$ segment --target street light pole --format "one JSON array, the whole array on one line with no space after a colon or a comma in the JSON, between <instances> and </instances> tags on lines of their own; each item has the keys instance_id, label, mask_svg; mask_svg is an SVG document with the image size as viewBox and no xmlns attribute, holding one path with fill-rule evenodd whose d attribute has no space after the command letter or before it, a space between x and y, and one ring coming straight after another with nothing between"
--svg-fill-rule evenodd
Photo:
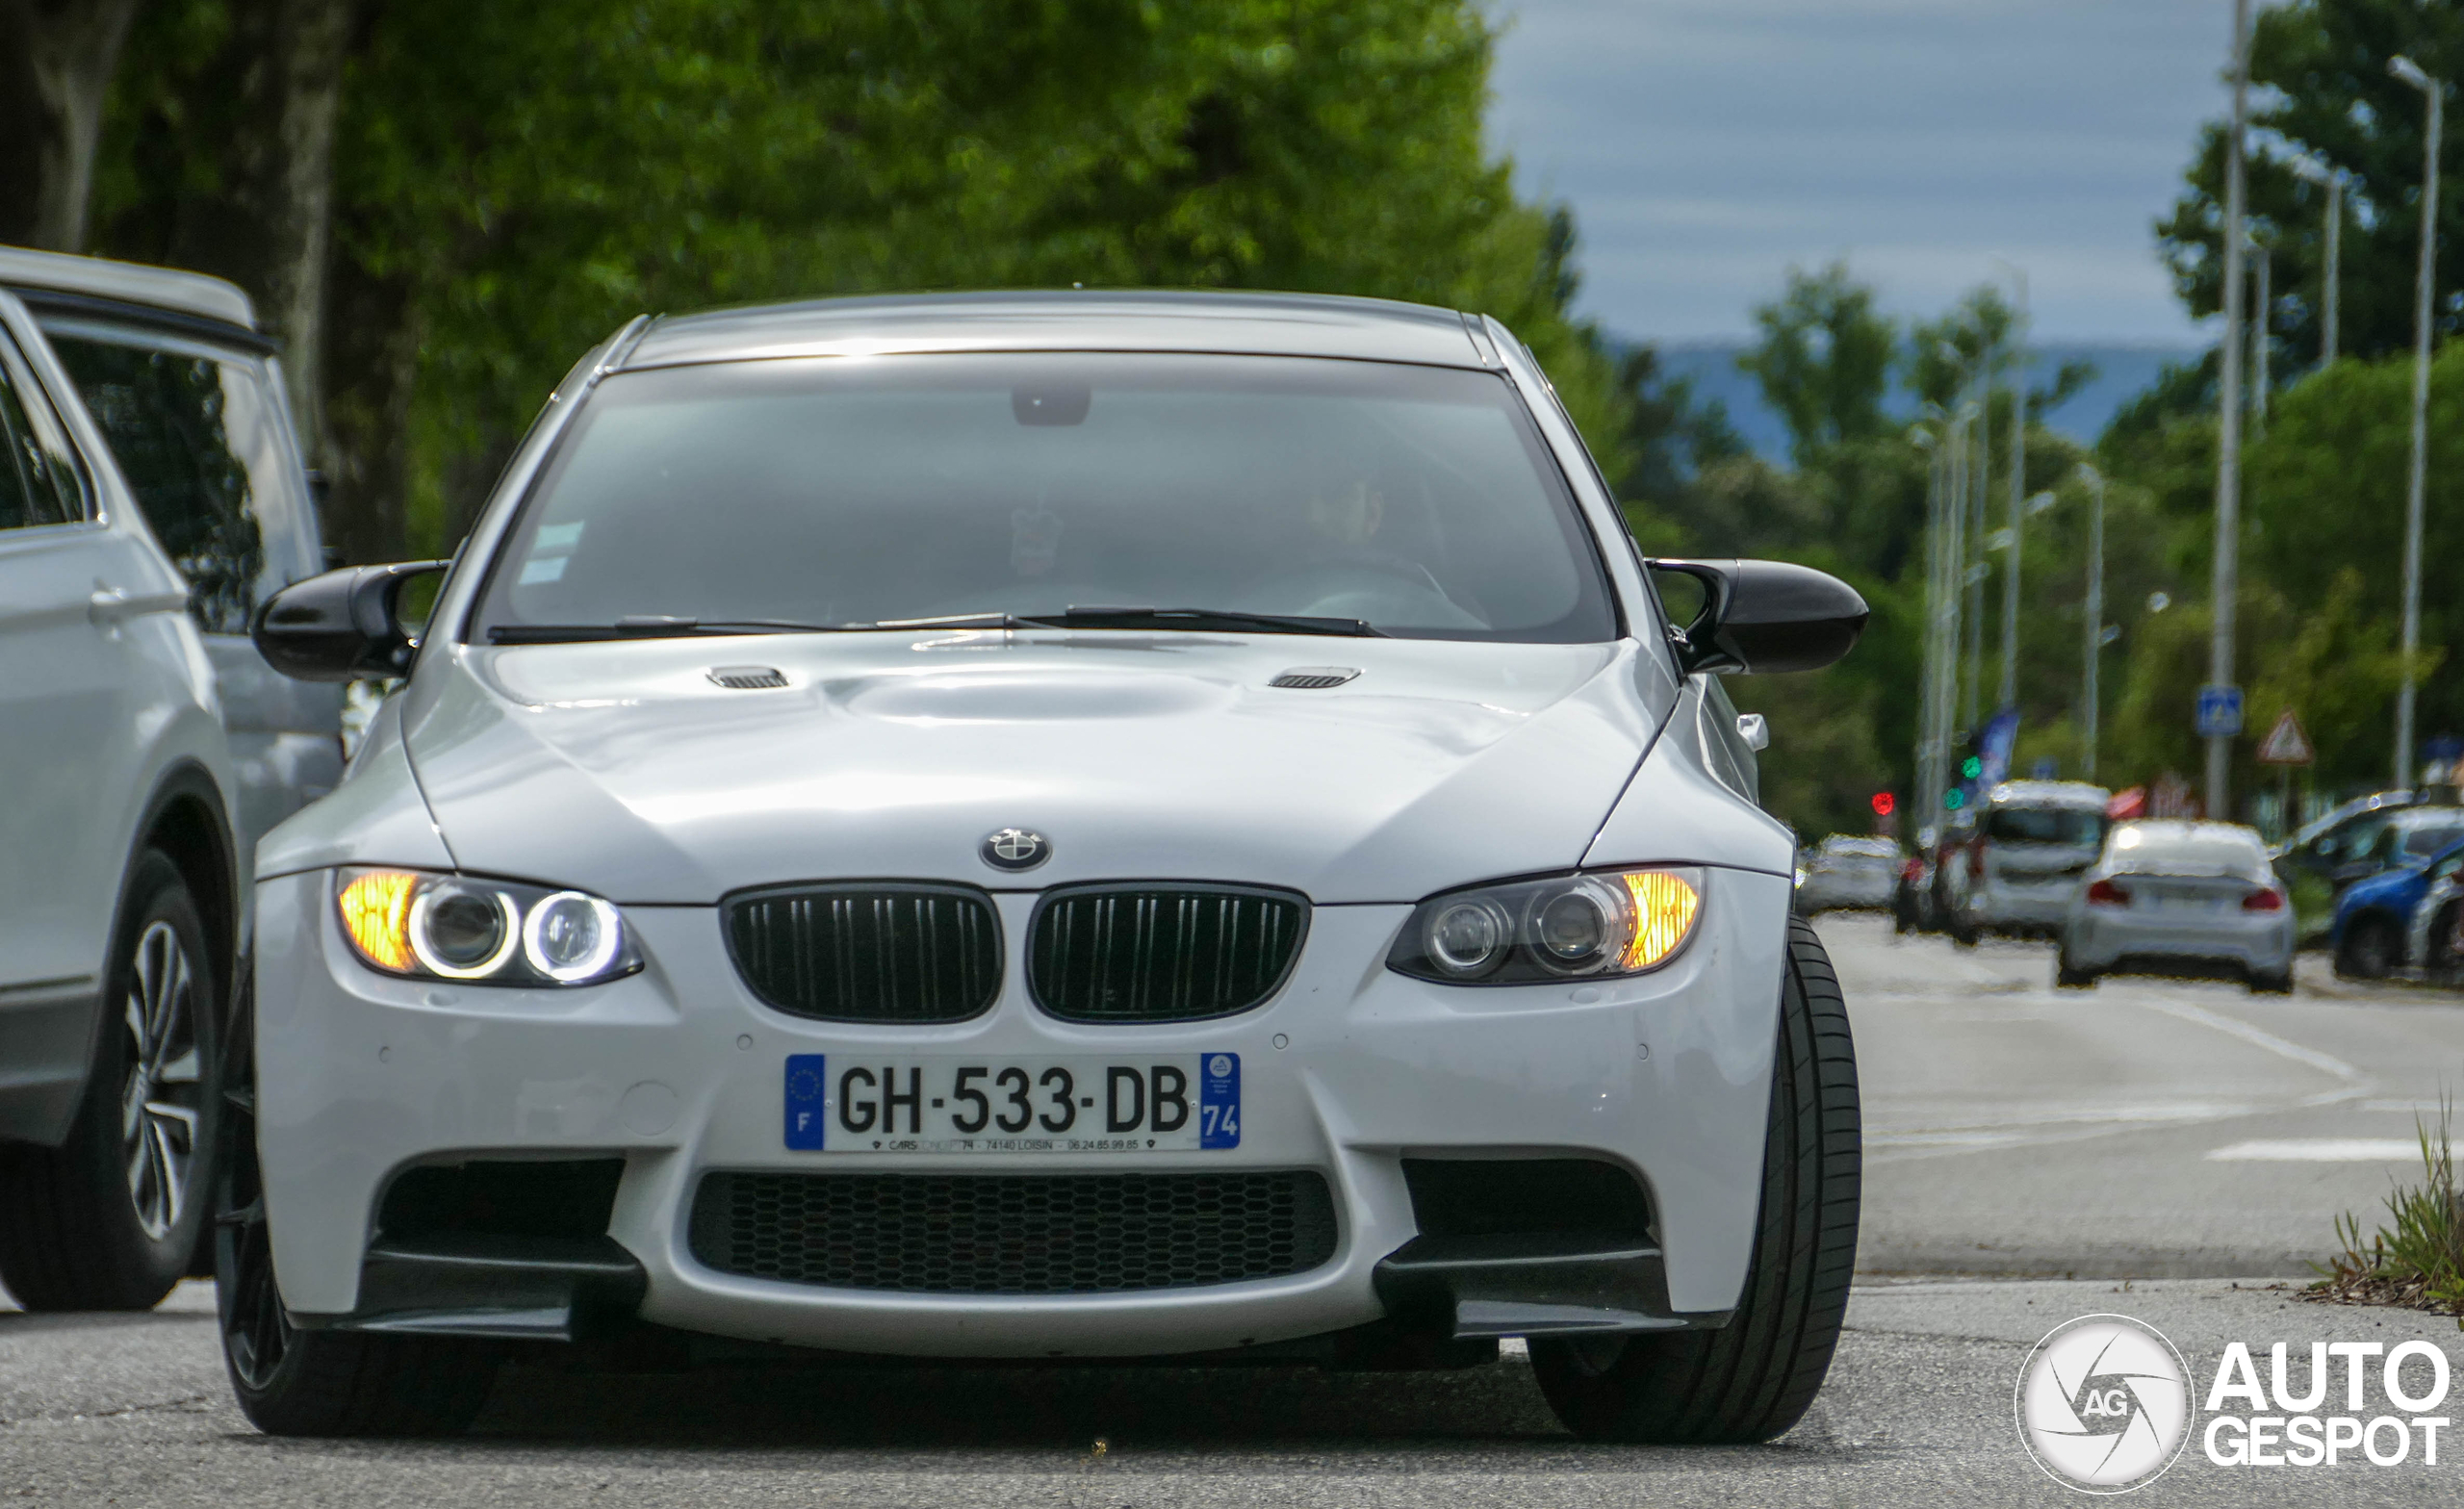
<instances>
[{"instance_id":1,"label":"street light pole","mask_svg":"<svg viewBox=\"0 0 2464 1509\"><path fill-rule=\"evenodd\" d=\"M2388 63L2390 74L2424 92L2426 98L2426 136L2415 301L2416 332L2403 566L2400 663L2403 670L2396 715L2395 786L2400 790L2412 785L2423 539L2426 505L2426 417L2429 378L2440 142L2443 126L2443 88L2408 58L2398 56Z\"/></svg>"},{"instance_id":2,"label":"street light pole","mask_svg":"<svg viewBox=\"0 0 2464 1509\"><path fill-rule=\"evenodd\" d=\"M2092 504L2087 583L2081 720L2084 748L2083 778L2092 783L2096 778L2099 708L2098 672L2103 629L2102 620L2104 555L2105 480L2093 467L2082 462L2077 473L2090 489Z\"/></svg>"},{"instance_id":3,"label":"street light pole","mask_svg":"<svg viewBox=\"0 0 2464 1509\"><path fill-rule=\"evenodd\" d=\"M1993 348L1989 346L1979 355L1978 396L1974 432L1974 459L1971 465L1972 507L1964 499L1962 506L1969 508L1962 562L1966 664L1964 729L1972 735L1979 731L1982 686L1986 519L1990 478L1990 407Z\"/></svg>"},{"instance_id":4,"label":"street light pole","mask_svg":"<svg viewBox=\"0 0 2464 1509\"><path fill-rule=\"evenodd\" d=\"M2231 50L2232 109L2226 143L2226 205L2222 233L2224 330L2220 357L2220 425L2212 590L2211 684L2233 685L2238 555L2244 304L2245 189L2245 143L2247 111L2249 0L2235 0ZM2219 820L2229 820L2229 777L2233 736L2219 733L2207 737L2205 780L2206 816Z\"/></svg>"},{"instance_id":5,"label":"street light pole","mask_svg":"<svg viewBox=\"0 0 2464 1509\"><path fill-rule=\"evenodd\" d=\"M2339 353L2338 329L2340 285L2340 248L2342 214L2342 174L2305 158L2296 158L2292 164L2295 173L2309 182L2326 188L2327 203L2323 236L2324 259L2322 283L2321 367L2331 365Z\"/></svg>"},{"instance_id":6,"label":"street light pole","mask_svg":"<svg viewBox=\"0 0 2464 1509\"><path fill-rule=\"evenodd\" d=\"M2025 497L2025 441L2027 382L2023 355L2029 287L2024 269L2005 264L2013 278L2016 296L2013 331L2014 372L2011 457L2009 464L2009 499L2010 539L2003 588L2002 622L2002 661L1996 711L2016 707L2016 663Z\"/></svg>"},{"instance_id":7,"label":"street light pole","mask_svg":"<svg viewBox=\"0 0 2464 1509\"><path fill-rule=\"evenodd\" d=\"M2272 252L2266 244L2254 242L2252 248L2257 257L2254 327L2251 333L2253 371L2252 438L2263 438L2267 422L2271 391L2270 381L2272 304Z\"/></svg>"}]
</instances>

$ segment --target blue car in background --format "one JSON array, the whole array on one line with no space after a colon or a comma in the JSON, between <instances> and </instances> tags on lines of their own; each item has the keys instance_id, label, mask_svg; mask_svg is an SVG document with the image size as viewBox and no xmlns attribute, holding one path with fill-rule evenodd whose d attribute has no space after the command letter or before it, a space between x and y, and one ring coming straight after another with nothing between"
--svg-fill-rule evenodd
<instances>
[{"instance_id":1,"label":"blue car in background","mask_svg":"<svg viewBox=\"0 0 2464 1509\"><path fill-rule=\"evenodd\" d=\"M2341 978L2380 979L2412 962L2414 919L2435 872L2454 873L2458 857L2464 857L2464 839L2457 839L2421 859L2400 864L2350 884L2338 898L2330 934L2335 972Z\"/></svg>"}]
</instances>

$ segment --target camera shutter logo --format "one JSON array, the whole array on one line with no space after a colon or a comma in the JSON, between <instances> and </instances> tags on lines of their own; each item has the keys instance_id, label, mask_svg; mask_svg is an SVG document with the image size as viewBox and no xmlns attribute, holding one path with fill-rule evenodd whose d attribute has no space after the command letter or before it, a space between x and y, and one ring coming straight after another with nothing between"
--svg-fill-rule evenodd
<instances>
[{"instance_id":1,"label":"camera shutter logo","mask_svg":"<svg viewBox=\"0 0 2464 1509\"><path fill-rule=\"evenodd\" d=\"M2153 1328L2126 1316L2092 1315L2066 1322L2040 1341L2023 1366L2015 1396L2018 1434L2025 1448L2047 1473L2070 1488L2092 1493L2125 1493L2153 1481L2173 1464L2190 1439L2194 1410L2186 1365L2169 1340Z\"/></svg>"}]
</instances>

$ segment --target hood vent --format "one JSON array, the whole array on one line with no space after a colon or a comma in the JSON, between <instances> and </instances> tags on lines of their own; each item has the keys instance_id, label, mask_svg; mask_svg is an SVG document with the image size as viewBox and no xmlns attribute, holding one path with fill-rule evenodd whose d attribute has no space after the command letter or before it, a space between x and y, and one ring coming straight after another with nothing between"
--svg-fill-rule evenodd
<instances>
[{"instance_id":1,"label":"hood vent","mask_svg":"<svg viewBox=\"0 0 2464 1509\"><path fill-rule=\"evenodd\" d=\"M1345 684L1361 674L1357 668L1332 667L1299 667L1286 670L1272 678L1269 686L1286 689L1325 689Z\"/></svg>"},{"instance_id":2,"label":"hood vent","mask_svg":"<svg viewBox=\"0 0 2464 1509\"><path fill-rule=\"evenodd\" d=\"M762 666L727 666L711 668L706 674L709 680L724 688L739 690L778 689L788 687L788 679L778 669Z\"/></svg>"}]
</instances>

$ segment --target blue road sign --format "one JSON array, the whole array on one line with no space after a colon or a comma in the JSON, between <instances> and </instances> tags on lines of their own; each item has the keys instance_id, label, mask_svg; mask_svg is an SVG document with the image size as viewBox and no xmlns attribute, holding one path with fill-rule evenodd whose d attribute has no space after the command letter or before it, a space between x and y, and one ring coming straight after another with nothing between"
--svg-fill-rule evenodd
<instances>
[{"instance_id":1,"label":"blue road sign","mask_svg":"<svg viewBox=\"0 0 2464 1509\"><path fill-rule=\"evenodd\" d=\"M2196 703L2196 732L2200 737L2237 736L2243 731L2244 718L2243 691L2240 687L2209 684L2199 688Z\"/></svg>"}]
</instances>

